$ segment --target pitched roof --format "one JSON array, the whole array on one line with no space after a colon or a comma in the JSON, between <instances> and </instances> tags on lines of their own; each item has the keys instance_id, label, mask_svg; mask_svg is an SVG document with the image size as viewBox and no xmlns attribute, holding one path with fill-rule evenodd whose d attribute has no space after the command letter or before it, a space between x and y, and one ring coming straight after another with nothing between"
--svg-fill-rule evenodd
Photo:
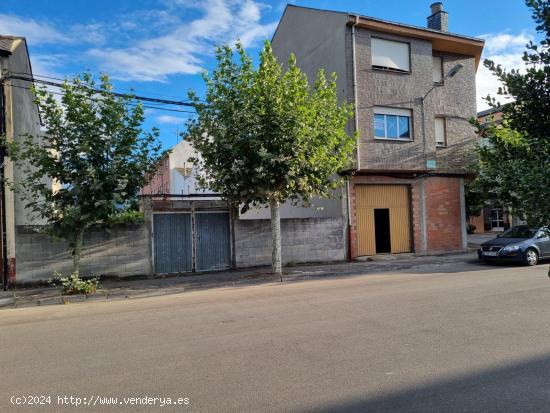
<instances>
[{"instance_id":1,"label":"pitched roof","mask_svg":"<svg viewBox=\"0 0 550 413\"><path fill-rule=\"evenodd\" d=\"M485 41L484 39L467 36L433 29L376 18L353 13L299 6L288 4L285 10L292 8L329 13L334 13L348 15L348 25L355 25L373 30L411 37L431 40L435 50L457 53L474 56L476 60L476 68L479 64Z\"/></svg>"}]
</instances>

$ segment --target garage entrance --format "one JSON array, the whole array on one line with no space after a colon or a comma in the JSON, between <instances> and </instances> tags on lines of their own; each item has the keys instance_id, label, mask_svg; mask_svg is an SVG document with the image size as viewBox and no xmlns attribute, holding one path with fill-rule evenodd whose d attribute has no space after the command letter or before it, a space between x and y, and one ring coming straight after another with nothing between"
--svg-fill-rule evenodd
<instances>
[{"instance_id":1,"label":"garage entrance","mask_svg":"<svg viewBox=\"0 0 550 413\"><path fill-rule=\"evenodd\" d=\"M158 274L182 273L194 271L206 271L228 269L231 265L230 217L228 212L209 212L189 211L191 212L165 213L153 213L153 252L154 272Z\"/></svg>"},{"instance_id":2,"label":"garage entrance","mask_svg":"<svg viewBox=\"0 0 550 413\"><path fill-rule=\"evenodd\" d=\"M411 245L410 204L409 185L355 185L356 203L357 231L357 250L358 256L366 256L384 253L403 253L412 251Z\"/></svg>"}]
</instances>

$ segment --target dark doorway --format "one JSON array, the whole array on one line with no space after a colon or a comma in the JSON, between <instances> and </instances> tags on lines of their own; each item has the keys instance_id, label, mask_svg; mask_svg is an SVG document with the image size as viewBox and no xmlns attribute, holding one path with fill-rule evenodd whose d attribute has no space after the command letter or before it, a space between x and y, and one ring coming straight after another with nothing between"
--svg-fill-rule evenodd
<instances>
[{"instance_id":1,"label":"dark doorway","mask_svg":"<svg viewBox=\"0 0 550 413\"><path fill-rule=\"evenodd\" d=\"M375 229L376 254L385 253L391 253L390 225L389 209L374 209Z\"/></svg>"}]
</instances>

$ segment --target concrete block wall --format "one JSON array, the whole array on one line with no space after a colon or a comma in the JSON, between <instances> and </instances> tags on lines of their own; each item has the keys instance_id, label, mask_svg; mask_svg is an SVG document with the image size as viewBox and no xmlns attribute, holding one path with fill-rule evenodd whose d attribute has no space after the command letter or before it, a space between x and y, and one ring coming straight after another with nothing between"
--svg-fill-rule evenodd
<instances>
[{"instance_id":1,"label":"concrete block wall","mask_svg":"<svg viewBox=\"0 0 550 413\"><path fill-rule=\"evenodd\" d=\"M282 259L284 265L313 262L326 262L345 261L346 255L344 234L345 228L345 223L342 217L335 217L331 218L310 218L302 219L298 218L281 220L282 244ZM270 265L272 249L270 220L234 220L235 253L236 267L243 268L257 266Z\"/></svg>"},{"instance_id":2,"label":"concrete block wall","mask_svg":"<svg viewBox=\"0 0 550 413\"><path fill-rule=\"evenodd\" d=\"M108 275L120 277L151 274L150 234L145 223L140 225L118 225L111 228L96 228L91 230L85 235L84 246L85 247L81 263L81 275L85 276L94 275ZM72 269L72 257L66 242L52 239L45 235L36 232L32 227L18 226L16 230L16 282L21 283L42 281L51 278L55 271L68 275Z\"/></svg>"}]
</instances>

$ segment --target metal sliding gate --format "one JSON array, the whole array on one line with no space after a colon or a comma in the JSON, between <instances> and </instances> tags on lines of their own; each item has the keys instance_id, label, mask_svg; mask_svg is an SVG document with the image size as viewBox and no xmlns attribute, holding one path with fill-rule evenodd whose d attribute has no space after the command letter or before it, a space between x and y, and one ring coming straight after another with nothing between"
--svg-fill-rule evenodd
<instances>
[{"instance_id":1,"label":"metal sliding gate","mask_svg":"<svg viewBox=\"0 0 550 413\"><path fill-rule=\"evenodd\" d=\"M178 273L226 269L231 267L231 245L229 212L195 212L184 213L153 213L153 250L154 272L159 274Z\"/></svg>"}]
</instances>

